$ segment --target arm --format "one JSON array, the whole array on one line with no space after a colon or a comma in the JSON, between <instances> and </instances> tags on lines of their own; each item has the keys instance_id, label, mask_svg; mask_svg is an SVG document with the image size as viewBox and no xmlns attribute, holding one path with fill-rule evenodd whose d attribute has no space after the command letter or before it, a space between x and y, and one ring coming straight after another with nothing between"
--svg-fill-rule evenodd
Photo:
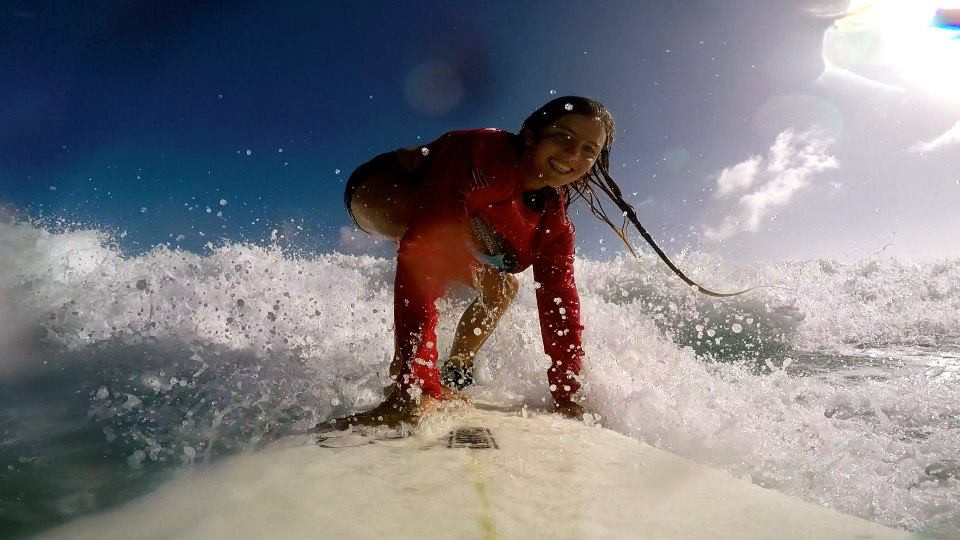
<instances>
[{"instance_id":1,"label":"arm","mask_svg":"<svg viewBox=\"0 0 960 540\"><path fill-rule=\"evenodd\" d=\"M574 234L572 226L564 216L562 225L554 225L546 243L533 264L535 280L537 284L536 294L544 349L552 361L548 376L552 396L558 408L570 406L573 396L581 386L578 377L581 368L583 353L581 342L580 305L574 277L573 261L574 257Z\"/></svg>"}]
</instances>

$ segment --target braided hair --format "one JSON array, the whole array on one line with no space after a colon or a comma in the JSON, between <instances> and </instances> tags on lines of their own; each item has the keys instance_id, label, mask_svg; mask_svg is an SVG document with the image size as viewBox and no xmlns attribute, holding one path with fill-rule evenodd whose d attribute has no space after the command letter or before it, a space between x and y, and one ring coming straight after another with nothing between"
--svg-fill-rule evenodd
<instances>
[{"instance_id":1,"label":"braided hair","mask_svg":"<svg viewBox=\"0 0 960 540\"><path fill-rule=\"evenodd\" d=\"M536 139L542 130L564 115L576 114L595 118L599 121L606 132L606 138L598 158L592 167L582 178L559 188L567 202L567 207L578 198L586 201L593 215L608 225L621 240L633 256L639 258L627 236L627 224L632 224L644 239L671 270L683 281L700 292L709 296L724 297L739 295L752 289L731 293L718 293L702 287L689 278L673 264L641 224L632 205L625 201L619 187L609 173L610 152L614 141L614 119L606 107L601 103L590 98L575 96L567 96L553 99L532 113L523 123L520 132L530 131ZM623 221L618 227L604 209L600 192L614 203L622 213Z\"/></svg>"}]
</instances>

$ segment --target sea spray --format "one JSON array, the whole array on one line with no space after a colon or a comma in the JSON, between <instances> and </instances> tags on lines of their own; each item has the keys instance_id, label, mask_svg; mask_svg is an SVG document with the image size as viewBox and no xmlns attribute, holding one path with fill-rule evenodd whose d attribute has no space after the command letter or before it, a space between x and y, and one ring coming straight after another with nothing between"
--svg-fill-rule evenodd
<instances>
[{"instance_id":1,"label":"sea spray","mask_svg":"<svg viewBox=\"0 0 960 540\"><path fill-rule=\"evenodd\" d=\"M644 271L633 259L576 262L585 335L584 399L604 425L682 455L732 471L762 485L890 525L920 529L959 510L960 474L956 474L960 443L957 340L960 267L952 261L918 265L887 258L844 264L828 261L785 263L736 270L708 255L689 253L679 259L691 273L719 288L760 284L776 286L724 301L699 296L651 262ZM159 246L137 256L124 255L100 230L51 231L27 223L0 224L0 242L6 251L0 282L5 313L16 313L17 326L0 361L14 366L1 389L19 408L6 419L2 458L21 479L79 461L50 459L56 444L22 418L54 414L39 403L55 396L73 396L62 431L83 430L117 466L140 475L201 464L379 402L393 351L392 304L394 261L333 253L305 256L271 246L226 243L199 254ZM480 389L534 407L549 402L532 276L521 274L521 292L476 360ZM49 476L60 519L111 504L106 493L127 481L116 472L108 481L65 486ZM472 297L469 290L457 286L440 304L439 347L448 350L458 317ZM21 386L29 377L44 384Z\"/></svg>"}]
</instances>

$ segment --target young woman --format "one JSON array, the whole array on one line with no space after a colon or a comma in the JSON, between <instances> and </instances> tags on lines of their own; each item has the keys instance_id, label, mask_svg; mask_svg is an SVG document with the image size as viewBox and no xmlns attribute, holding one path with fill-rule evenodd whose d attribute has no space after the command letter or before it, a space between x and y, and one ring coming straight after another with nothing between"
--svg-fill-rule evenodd
<instances>
[{"instance_id":1,"label":"young woman","mask_svg":"<svg viewBox=\"0 0 960 540\"><path fill-rule=\"evenodd\" d=\"M441 401L463 397L454 391L472 383L472 359L516 295L518 283L513 274L532 266L544 349L552 361L547 376L556 411L571 417L581 417L584 409L575 401L582 359L580 309L573 271L574 229L566 213L574 194L586 199L593 213L613 228L631 251L624 227L614 227L594 194L599 190L612 200L674 271L689 284L695 285L670 263L637 221L633 208L625 202L609 174L609 157L614 135L614 120L602 103L586 98L569 96L552 100L526 118L518 134L492 129L449 132L426 146L385 153L358 168L349 179L345 195L346 207L359 229L399 242L395 288L395 353L390 372L395 382L387 391L387 399L372 411L336 420L336 426L416 423L420 415L436 408ZM443 377L438 369L436 327L438 316L434 303L453 280L472 286L479 294L460 319Z\"/></svg>"}]
</instances>

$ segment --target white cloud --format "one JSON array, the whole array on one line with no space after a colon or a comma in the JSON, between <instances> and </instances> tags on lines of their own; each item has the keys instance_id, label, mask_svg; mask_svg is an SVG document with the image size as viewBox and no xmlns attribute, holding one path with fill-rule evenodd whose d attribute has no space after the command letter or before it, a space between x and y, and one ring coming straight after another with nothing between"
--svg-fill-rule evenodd
<instances>
[{"instance_id":1,"label":"white cloud","mask_svg":"<svg viewBox=\"0 0 960 540\"><path fill-rule=\"evenodd\" d=\"M733 167L722 171L717 180L719 197L727 196L734 191L756 186L753 192L741 196L729 215L725 216L716 228L708 227L705 231L705 237L715 240L724 240L742 232L754 232L758 230L763 219L770 215L775 209L787 206L795 193L809 184L810 177L816 173L839 167L836 157L825 153L832 140L824 138L812 130L798 135L790 129L779 134L765 157L755 156Z\"/></svg>"},{"instance_id":2,"label":"white cloud","mask_svg":"<svg viewBox=\"0 0 960 540\"><path fill-rule=\"evenodd\" d=\"M946 146L956 144L960 144L960 120L952 128L932 141L928 142L919 142L910 147L908 151L915 153L926 153L941 149Z\"/></svg>"},{"instance_id":3,"label":"white cloud","mask_svg":"<svg viewBox=\"0 0 960 540\"><path fill-rule=\"evenodd\" d=\"M758 171L758 166L762 159L761 156L754 156L732 167L723 169L717 181L719 189L717 193L717 197L722 197L732 192L750 187L754 181Z\"/></svg>"}]
</instances>

